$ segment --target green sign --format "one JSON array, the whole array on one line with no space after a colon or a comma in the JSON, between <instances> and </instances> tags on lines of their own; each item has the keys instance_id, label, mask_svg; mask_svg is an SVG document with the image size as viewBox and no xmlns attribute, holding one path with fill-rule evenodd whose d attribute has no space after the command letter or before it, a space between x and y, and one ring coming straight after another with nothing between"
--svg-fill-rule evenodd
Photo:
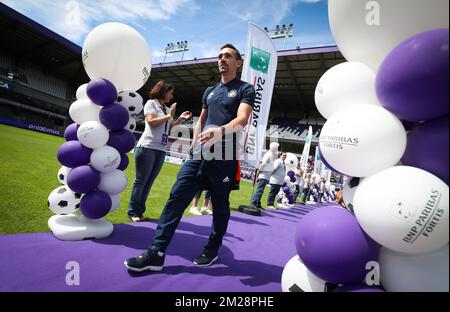
<instances>
[{"instance_id":1,"label":"green sign","mask_svg":"<svg viewBox=\"0 0 450 312\"><path fill-rule=\"evenodd\" d=\"M270 60L270 53L267 52L263 50L253 47L252 46L251 54L250 67L253 69L261 72L267 74Z\"/></svg>"}]
</instances>

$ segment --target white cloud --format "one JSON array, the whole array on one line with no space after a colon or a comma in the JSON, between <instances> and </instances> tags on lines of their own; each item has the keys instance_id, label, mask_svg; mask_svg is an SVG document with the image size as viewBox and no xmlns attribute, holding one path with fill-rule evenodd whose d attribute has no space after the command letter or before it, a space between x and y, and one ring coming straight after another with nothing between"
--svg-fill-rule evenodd
<instances>
[{"instance_id":1,"label":"white cloud","mask_svg":"<svg viewBox=\"0 0 450 312\"><path fill-rule=\"evenodd\" d=\"M305 35L301 35L295 36L288 40L295 43L296 46L305 47L319 47L326 46L335 45L335 43L334 39L331 34L325 33L315 33L317 34Z\"/></svg>"},{"instance_id":2,"label":"white cloud","mask_svg":"<svg viewBox=\"0 0 450 312\"><path fill-rule=\"evenodd\" d=\"M152 52L152 56L156 58L159 58L164 56L165 54L165 52L160 50L155 50Z\"/></svg>"},{"instance_id":3,"label":"white cloud","mask_svg":"<svg viewBox=\"0 0 450 312\"><path fill-rule=\"evenodd\" d=\"M27 16L31 16L47 27L67 38L78 43L96 25L102 22L109 21L123 22L135 25L142 29L146 30L145 21L152 21L150 22L169 20L175 15L180 12L186 13L195 11L199 9L194 0L160 0L156 1L142 0L103 0L96 2L89 0L72 0L64 1L42 0L1 0L7 5Z\"/></svg>"},{"instance_id":4,"label":"white cloud","mask_svg":"<svg viewBox=\"0 0 450 312\"><path fill-rule=\"evenodd\" d=\"M177 31L173 28L168 26L163 26L162 29L167 30L173 32Z\"/></svg>"},{"instance_id":5,"label":"white cloud","mask_svg":"<svg viewBox=\"0 0 450 312\"><path fill-rule=\"evenodd\" d=\"M248 1L244 1L238 2L231 6L230 7L229 2L225 1L222 4L226 11L233 16L236 17L245 22L263 20L268 24L278 24L291 12L294 7L300 3L317 3L324 0L250 0Z\"/></svg>"}]
</instances>

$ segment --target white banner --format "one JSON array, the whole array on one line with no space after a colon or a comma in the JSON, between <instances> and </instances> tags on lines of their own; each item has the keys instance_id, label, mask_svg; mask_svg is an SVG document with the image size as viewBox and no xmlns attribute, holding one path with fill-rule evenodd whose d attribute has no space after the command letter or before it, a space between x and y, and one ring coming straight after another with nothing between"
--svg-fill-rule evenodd
<instances>
[{"instance_id":1,"label":"white banner","mask_svg":"<svg viewBox=\"0 0 450 312\"><path fill-rule=\"evenodd\" d=\"M254 107L251 115L240 139L241 146L243 146L243 159L248 163L255 168L259 168L260 158L265 142L266 131L275 79L277 66L277 52L271 38L265 30L253 23L249 23L246 50L241 79L253 85L256 92Z\"/></svg>"},{"instance_id":2,"label":"white banner","mask_svg":"<svg viewBox=\"0 0 450 312\"><path fill-rule=\"evenodd\" d=\"M312 126L309 126L308 132L307 134L305 143L302 155L300 161L300 165L303 171L303 178L305 178L306 174L306 169L309 155L312 137Z\"/></svg>"},{"instance_id":3,"label":"white banner","mask_svg":"<svg viewBox=\"0 0 450 312\"><path fill-rule=\"evenodd\" d=\"M314 172L322 177L326 178L327 181L329 181L331 177L331 171L328 167L327 169L326 165L322 162L321 157L319 151L319 146L316 147L315 157Z\"/></svg>"}]
</instances>

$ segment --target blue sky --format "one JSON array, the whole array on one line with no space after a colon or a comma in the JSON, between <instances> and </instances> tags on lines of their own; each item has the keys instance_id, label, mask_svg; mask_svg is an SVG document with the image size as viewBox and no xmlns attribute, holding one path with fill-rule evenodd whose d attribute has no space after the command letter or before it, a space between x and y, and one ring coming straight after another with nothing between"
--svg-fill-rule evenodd
<instances>
[{"instance_id":1,"label":"blue sky","mask_svg":"<svg viewBox=\"0 0 450 312\"><path fill-rule=\"evenodd\" d=\"M294 37L287 40L285 49L298 47L314 47L335 45L328 23L327 0L183 0L102 0L98 1L88 0L2 0L0 1L81 46L90 30L100 24L113 21L127 24L134 28L144 36L152 51L152 63L161 63L167 43L188 40L189 51L185 52L184 59L202 58L216 56L218 50L223 43L232 43L244 53L248 21L254 22L262 27L273 27L277 25L294 23ZM180 60L182 54L168 54L165 62ZM278 51L283 48L283 40L275 40Z\"/></svg>"}]
</instances>

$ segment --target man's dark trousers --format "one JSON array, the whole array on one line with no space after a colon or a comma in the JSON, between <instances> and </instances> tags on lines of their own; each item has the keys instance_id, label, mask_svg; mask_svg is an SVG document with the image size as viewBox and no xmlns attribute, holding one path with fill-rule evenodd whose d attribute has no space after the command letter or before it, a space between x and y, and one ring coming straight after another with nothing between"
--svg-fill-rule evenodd
<instances>
[{"instance_id":1,"label":"man's dark trousers","mask_svg":"<svg viewBox=\"0 0 450 312\"><path fill-rule=\"evenodd\" d=\"M160 220L155 233L152 245L148 248L164 252L169 244L182 217L183 213L201 187L203 182L207 181L208 186L211 196L213 211L212 231L206 248L218 250L222 243L222 239L226 232L230 215L229 202L229 196L233 180L234 180L237 161L233 160L194 160L190 159L185 162L181 168L177 176L177 180L173 186L168 200L161 215Z\"/></svg>"},{"instance_id":2,"label":"man's dark trousers","mask_svg":"<svg viewBox=\"0 0 450 312\"><path fill-rule=\"evenodd\" d=\"M258 179L258 185L256 190L253 196L251 205L255 207L257 207L261 206L261 198L263 194L264 190L266 186L269 182L269 180L260 178L262 179Z\"/></svg>"}]
</instances>

